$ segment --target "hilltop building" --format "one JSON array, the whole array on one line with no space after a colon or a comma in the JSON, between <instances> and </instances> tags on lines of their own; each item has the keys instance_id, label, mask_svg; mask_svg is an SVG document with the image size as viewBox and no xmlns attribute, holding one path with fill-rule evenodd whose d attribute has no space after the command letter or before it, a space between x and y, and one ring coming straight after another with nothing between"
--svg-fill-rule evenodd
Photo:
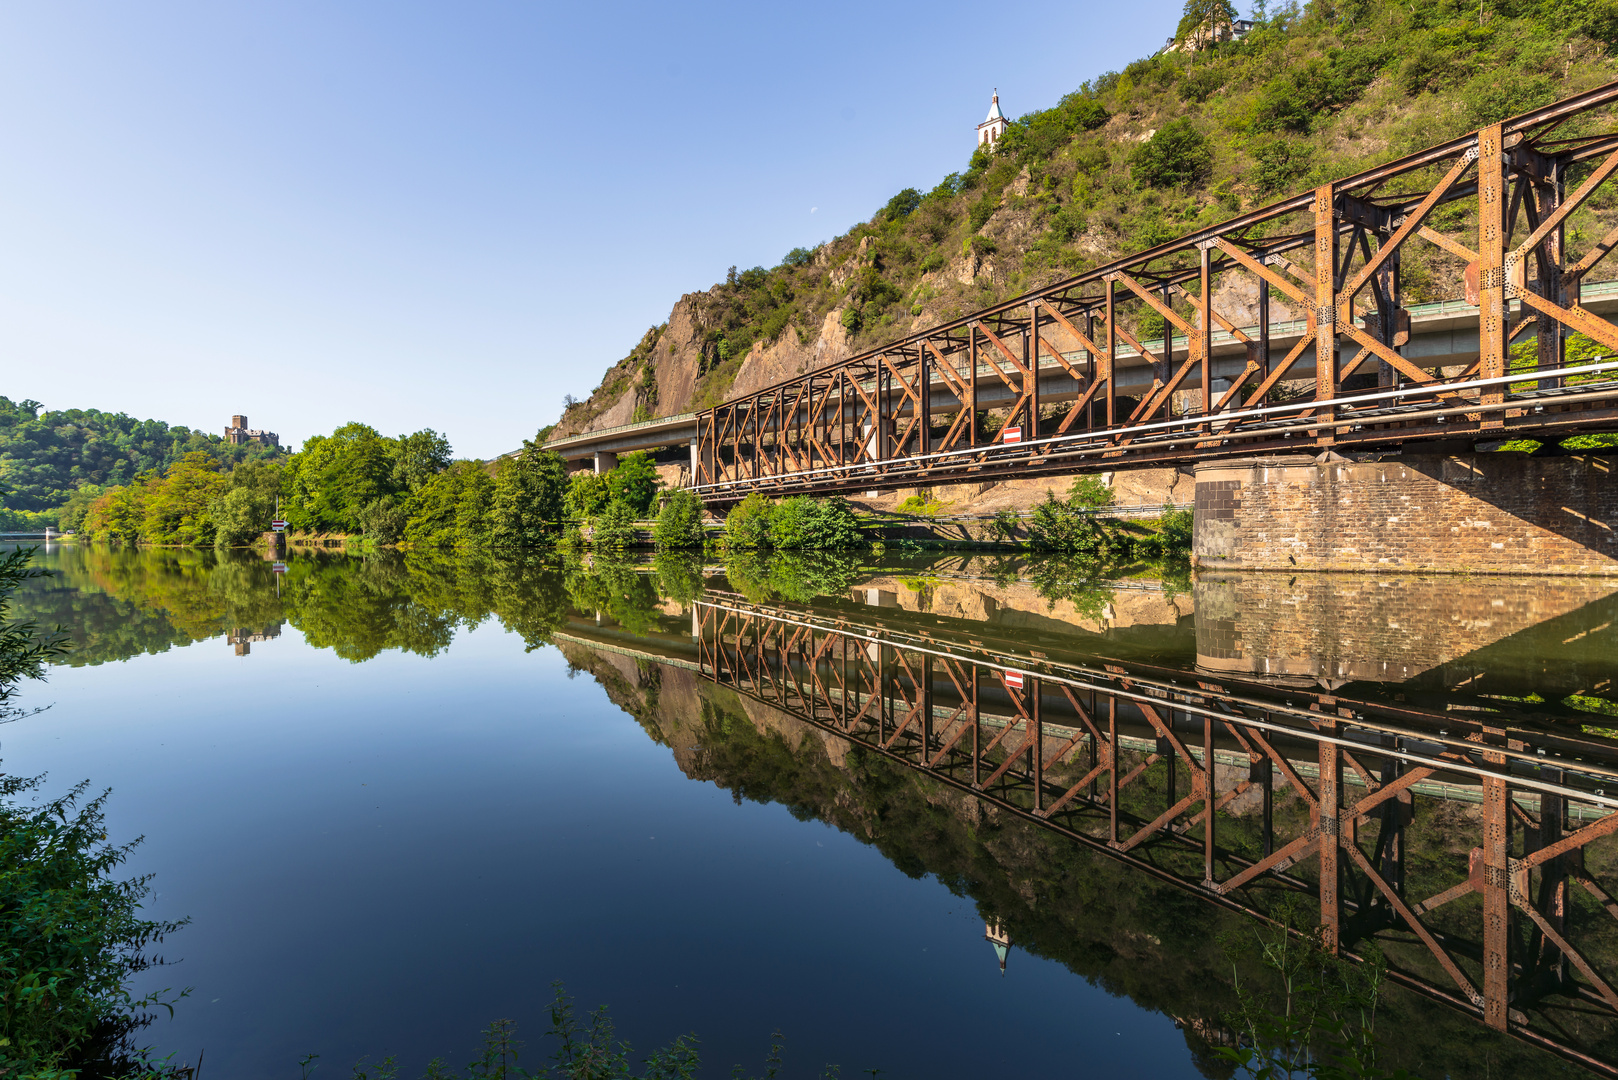
<instances>
[{"instance_id":1,"label":"hilltop building","mask_svg":"<svg viewBox=\"0 0 1618 1080\"><path fill-rule=\"evenodd\" d=\"M277 433L265 430L247 428L248 420L245 415L233 415L229 426L225 428L224 437L226 442L233 445L255 442L265 445L280 448L279 437Z\"/></svg>"},{"instance_id":2,"label":"hilltop building","mask_svg":"<svg viewBox=\"0 0 1618 1080\"><path fill-rule=\"evenodd\" d=\"M993 94L987 118L977 126L978 143L979 147L991 147L1003 136L1007 126L1007 122L1000 108L997 87Z\"/></svg>"},{"instance_id":3,"label":"hilltop building","mask_svg":"<svg viewBox=\"0 0 1618 1080\"><path fill-rule=\"evenodd\" d=\"M1183 41L1177 41L1174 35L1168 38L1164 47L1160 52L1194 52L1213 44L1228 41L1240 41L1250 32L1254 24L1252 20L1236 19L1214 25L1211 34L1207 24L1189 33Z\"/></svg>"}]
</instances>

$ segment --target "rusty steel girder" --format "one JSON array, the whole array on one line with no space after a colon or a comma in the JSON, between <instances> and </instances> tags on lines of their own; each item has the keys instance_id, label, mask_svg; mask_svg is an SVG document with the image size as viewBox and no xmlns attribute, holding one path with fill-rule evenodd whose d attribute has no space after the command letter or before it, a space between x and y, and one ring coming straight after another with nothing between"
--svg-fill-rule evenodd
<instances>
[{"instance_id":1,"label":"rusty steel girder","mask_svg":"<svg viewBox=\"0 0 1618 1080\"><path fill-rule=\"evenodd\" d=\"M1183 670L1102 661L1093 665L1014 656L934 633L913 634L851 615L835 617L712 591L694 604L700 673L706 678L1220 905L1269 921L1281 893L1301 895L1317 910L1321 943L1351 956L1372 943L1387 956L1389 976L1403 985L1605 1075L1618 1076L1618 1062L1599 1058L1566 1035L1576 1015L1618 1021L1618 959L1603 955L1618 905L1585 866L1585 850L1618 831L1618 751L1609 742L1486 719L1232 679L1190 681ZM1411 855L1406 830L1419 808L1453 800L1481 806L1481 816L1447 815L1476 831L1469 856L1450 854L1454 838ZM1576 884L1597 899L1602 912L1572 917L1568 892ZM1483 906L1458 904L1475 893Z\"/></svg>"},{"instance_id":2,"label":"rusty steel girder","mask_svg":"<svg viewBox=\"0 0 1618 1080\"><path fill-rule=\"evenodd\" d=\"M1618 326L1584 306L1585 278L1618 242L1618 225L1581 253L1568 252L1566 223L1618 170L1617 82L1309 191L699 413L693 489L719 503L747 494L831 493L1305 449L1378 447L1436 439L1553 436L1618 427L1618 362L1567 363L1565 339L1580 332L1618 354ZM1428 244L1460 269L1477 340L1462 362L1423 363L1403 288L1402 265L1413 244ZM1256 291L1257 326L1239 327L1213 304L1216 292L1235 287ZM1511 343L1536 335L1534 362L1508 371ZM1159 340L1136 333L1142 316L1164 327ZM1005 417L991 437L983 422L991 412Z\"/></svg>"}]
</instances>

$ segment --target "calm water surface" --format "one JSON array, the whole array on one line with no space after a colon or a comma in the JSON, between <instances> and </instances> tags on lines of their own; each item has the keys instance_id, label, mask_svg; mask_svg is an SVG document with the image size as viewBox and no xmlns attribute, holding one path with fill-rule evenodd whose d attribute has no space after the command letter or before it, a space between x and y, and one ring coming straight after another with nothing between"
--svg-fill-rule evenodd
<instances>
[{"instance_id":1,"label":"calm water surface","mask_svg":"<svg viewBox=\"0 0 1618 1080\"><path fill-rule=\"evenodd\" d=\"M742 595L806 617L862 617L1038 656L1113 657L1204 677L1221 672L1440 707L1474 707L1485 696L1541 699L1547 724L1612 725L1615 585L1216 579L1075 589L1060 566L957 560L931 565L747 563L721 574L694 567L294 558L283 576L260 560L171 552L94 552L64 545L39 557L59 575L32 585L20 608L72 632L76 652L23 700L50 709L4 730L5 769L110 788L113 839L145 838L131 869L156 874L153 915L193 919L165 948L180 963L156 972L158 985L191 986L190 996L148 1031L160 1051L204 1062L212 1077L293 1075L306 1053L340 1075L359 1057L396 1054L412 1075L433 1055L464 1062L488 1020L511 1017L538 1056L555 979L585 1008L608 1004L621 1036L643 1051L696 1031L709 1076L762 1067L772 1030L783 1032L789 1076L809 1076L833 1062L847 1075L1187 1077L1218 1074L1203 1037L1230 999L1210 943L1215 910L1020 822L984 814L969 795L928 784L693 676L692 602L701 595ZM1456 1018L1409 1060L1461 1075L1479 1056L1550 1076L1563 1065ZM984 924L999 922L1012 940L1004 972Z\"/></svg>"}]
</instances>

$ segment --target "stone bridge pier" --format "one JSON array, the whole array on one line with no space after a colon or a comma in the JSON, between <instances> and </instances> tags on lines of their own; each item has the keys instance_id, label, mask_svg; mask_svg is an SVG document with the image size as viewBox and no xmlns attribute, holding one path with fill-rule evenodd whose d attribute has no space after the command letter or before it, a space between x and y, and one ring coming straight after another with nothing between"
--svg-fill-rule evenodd
<instances>
[{"instance_id":1,"label":"stone bridge pier","mask_svg":"<svg viewBox=\"0 0 1618 1080\"><path fill-rule=\"evenodd\" d=\"M1193 564L1208 569L1383 571L1393 570L1477 573L1618 575L1618 454L1536 457L1514 453L1362 455L1355 461L1329 451L1317 458L1303 456L1249 457L1196 465Z\"/></svg>"}]
</instances>

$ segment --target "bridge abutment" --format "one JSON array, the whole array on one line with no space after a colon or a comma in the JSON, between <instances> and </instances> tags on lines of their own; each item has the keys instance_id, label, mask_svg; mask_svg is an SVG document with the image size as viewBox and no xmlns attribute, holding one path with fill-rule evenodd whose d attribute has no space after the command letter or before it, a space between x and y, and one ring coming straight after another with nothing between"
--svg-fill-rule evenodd
<instances>
[{"instance_id":1,"label":"bridge abutment","mask_svg":"<svg viewBox=\"0 0 1618 1080\"><path fill-rule=\"evenodd\" d=\"M1540 458L1510 452L1454 455L1407 455L1355 462L1332 455L1243 458L1196 465L1193 563L1209 569L1398 571L1618 575L1618 456L1594 455Z\"/></svg>"}]
</instances>

